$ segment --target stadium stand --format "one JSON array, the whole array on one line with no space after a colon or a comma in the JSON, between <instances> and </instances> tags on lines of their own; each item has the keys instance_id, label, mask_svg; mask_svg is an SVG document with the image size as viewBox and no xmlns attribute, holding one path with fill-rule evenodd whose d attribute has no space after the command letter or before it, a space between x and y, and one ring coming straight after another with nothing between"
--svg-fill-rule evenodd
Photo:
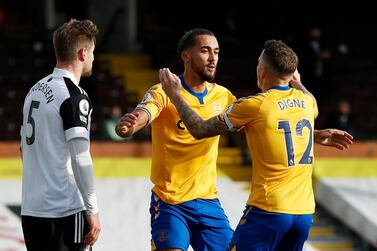
<instances>
[{"instance_id":1,"label":"stadium stand","mask_svg":"<svg viewBox=\"0 0 377 251\"><path fill-rule=\"evenodd\" d=\"M271 37L284 40L298 51L300 57L305 58L305 55L301 55L306 29L314 20L289 29L283 27L292 25L293 20L285 19L274 29L268 21L263 28L257 28L255 24L245 25L264 18L258 14L254 17L254 21L239 7L230 6L229 12L223 10L219 13L208 16L209 20L188 14L195 9L190 7L180 12L180 17L174 15L167 18L165 11L157 5L143 2L145 9L139 13L140 19L139 37L144 49L140 54L116 55L101 51L97 52L93 77L83 81L82 85L88 89L89 94L96 103L96 110L93 116L93 139L100 139L100 125L108 113L112 103L120 103L124 111L138 101L147 88L157 82L156 68L168 66L178 73L182 71L179 58L175 51L177 40L185 30L199 25L214 30L219 37L221 48L221 57L216 81L226 86L238 96L257 93L254 68L256 64L259 50L264 40ZM375 73L377 51L372 39L367 39L366 34L376 33L377 29L372 20L359 18L355 24L346 19L348 11L341 16L338 16L338 21L331 21L332 17L325 13L319 25L324 26L323 31L332 54L327 71L328 78L313 88L318 95L320 114L317 123L318 128L323 126L334 111L334 105L340 98L350 100L359 132L357 134L358 139L377 139L377 106L375 101L377 97L377 88L375 84L377 77ZM5 23L0 26L1 36L0 50L1 54L0 66L2 70L0 75L1 95L7 98L0 100L0 116L4 121L0 128L8 133L0 135L0 139L9 140L18 138L19 110L26 91L41 76L45 75L54 65L54 61L50 33L34 27L30 24L14 21L10 24ZM222 16L228 21L215 22ZM344 20L343 26L337 24ZM220 5L217 9L222 10Z\"/></svg>"}]
</instances>

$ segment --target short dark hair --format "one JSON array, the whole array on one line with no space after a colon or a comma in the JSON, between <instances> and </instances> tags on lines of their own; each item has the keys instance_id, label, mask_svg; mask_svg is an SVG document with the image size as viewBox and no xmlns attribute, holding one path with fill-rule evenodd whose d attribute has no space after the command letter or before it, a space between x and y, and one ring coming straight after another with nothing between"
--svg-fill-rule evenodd
<instances>
[{"instance_id":1,"label":"short dark hair","mask_svg":"<svg viewBox=\"0 0 377 251\"><path fill-rule=\"evenodd\" d=\"M91 21L86 19L87 20L80 21L75 19L71 19L70 21L65 23L60 27L55 30L53 34L53 43L56 57L58 61L65 61L69 62L74 60L76 56L77 51L77 47L84 43L96 42L96 36L98 33L98 29L96 25Z\"/></svg>"},{"instance_id":2,"label":"short dark hair","mask_svg":"<svg viewBox=\"0 0 377 251\"><path fill-rule=\"evenodd\" d=\"M188 31L181 37L178 43L177 52L180 54L185 50L194 46L196 41L196 37L200 35L207 35L215 37L215 35L213 32L206 29L200 28L196 28Z\"/></svg>"},{"instance_id":3,"label":"short dark hair","mask_svg":"<svg viewBox=\"0 0 377 251\"><path fill-rule=\"evenodd\" d=\"M286 75L293 74L298 66L298 58L295 52L288 46L280 40L267 40L264 44L264 48L263 57L275 72L279 74Z\"/></svg>"}]
</instances>

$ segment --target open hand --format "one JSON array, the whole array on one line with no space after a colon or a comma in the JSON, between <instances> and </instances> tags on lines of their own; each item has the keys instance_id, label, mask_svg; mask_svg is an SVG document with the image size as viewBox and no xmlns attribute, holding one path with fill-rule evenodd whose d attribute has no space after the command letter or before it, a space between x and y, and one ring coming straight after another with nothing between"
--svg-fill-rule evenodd
<instances>
[{"instance_id":1,"label":"open hand","mask_svg":"<svg viewBox=\"0 0 377 251\"><path fill-rule=\"evenodd\" d=\"M342 150L346 148L347 150L353 143L353 136L348 133L345 131L340 130L336 129L326 129L322 130L315 130L314 139L316 143L326 146L334 147L339 149Z\"/></svg>"},{"instance_id":2,"label":"open hand","mask_svg":"<svg viewBox=\"0 0 377 251\"><path fill-rule=\"evenodd\" d=\"M170 72L169 68L163 68L159 70L159 78L163 89L166 94L172 101L177 98L180 97L181 86L181 82L178 76L173 73Z\"/></svg>"}]
</instances>

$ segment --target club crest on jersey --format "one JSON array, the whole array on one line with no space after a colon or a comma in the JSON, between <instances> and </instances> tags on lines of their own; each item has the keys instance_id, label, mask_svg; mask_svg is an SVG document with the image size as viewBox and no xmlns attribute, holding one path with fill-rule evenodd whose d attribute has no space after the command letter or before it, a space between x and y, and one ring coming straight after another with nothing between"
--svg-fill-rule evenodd
<instances>
[{"instance_id":1,"label":"club crest on jersey","mask_svg":"<svg viewBox=\"0 0 377 251\"><path fill-rule=\"evenodd\" d=\"M81 113L85 116L87 116L89 113L89 103L86 99L82 99L79 104L79 108Z\"/></svg>"}]
</instances>

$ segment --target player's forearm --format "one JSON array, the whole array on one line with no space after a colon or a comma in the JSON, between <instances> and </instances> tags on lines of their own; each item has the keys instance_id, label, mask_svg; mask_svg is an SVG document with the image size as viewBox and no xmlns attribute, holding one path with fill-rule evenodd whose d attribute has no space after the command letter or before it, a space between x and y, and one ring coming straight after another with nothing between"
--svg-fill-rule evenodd
<instances>
[{"instance_id":1,"label":"player's forearm","mask_svg":"<svg viewBox=\"0 0 377 251\"><path fill-rule=\"evenodd\" d=\"M211 137L224 133L227 131L226 125L218 121L217 117L213 117L208 120L203 120L197 113L192 110L184 100L180 97L174 97L171 101L176 107L178 111L180 117L190 133L195 139L199 139Z\"/></svg>"},{"instance_id":2,"label":"player's forearm","mask_svg":"<svg viewBox=\"0 0 377 251\"><path fill-rule=\"evenodd\" d=\"M89 151L89 142L85 139L77 138L69 141L68 144L70 149L71 157L71 162L75 180L78 188L83 198L84 204L87 210L88 215L92 215L98 213L97 199L94 186L93 163Z\"/></svg>"},{"instance_id":3,"label":"player's forearm","mask_svg":"<svg viewBox=\"0 0 377 251\"><path fill-rule=\"evenodd\" d=\"M300 82L295 81L292 85L292 87L301 91L305 93L306 94L310 95L314 100L316 100L314 96L313 94L312 96L312 93L308 91L304 85Z\"/></svg>"},{"instance_id":4,"label":"player's forearm","mask_svg":"<svg viewBox=\"0 0 377 251\"><path fill-rule=\"evenodd\" d=\"M320 130L318 130L314 129L313 134L314 142L318 144L321 144L321 134Z\"/></svg>"},{"instance_id":5,"label":"player's forearm","mask_svg":"<svg viewBox=\"0 0 377 251\"><path fill-rule=\"evenodd\" d=\"M336 129L325 129L321 130L314 130L314 142L325 146L334 147L340 149L340 150L347 149L353 144L353 136L348 133L345 131L340 130Z\"/></svg>"},{"instance_id":6,"label":"player's forearm","mask_svg":"<svg viewBox=\"0 0 377 251\"><path fill-rule=\"evenodd\" d=\"M314 143L320 144L323 145L328 145L325 143L328 143L331 138L332 134L331 133L331 129L324 129L320 130L314 129L313 133Z\"/></svg>"}]
</instances>

